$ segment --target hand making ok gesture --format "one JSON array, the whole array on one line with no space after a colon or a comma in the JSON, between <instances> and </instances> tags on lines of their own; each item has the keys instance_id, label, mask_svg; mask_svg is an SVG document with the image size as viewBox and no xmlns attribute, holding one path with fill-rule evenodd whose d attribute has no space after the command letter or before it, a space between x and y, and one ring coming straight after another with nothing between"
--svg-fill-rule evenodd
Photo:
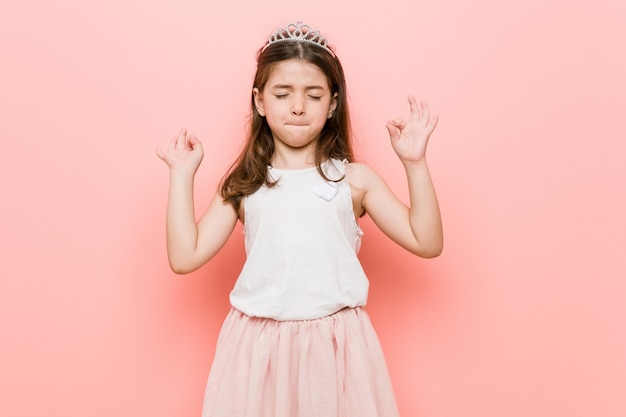
<instances>
[{"instance_id":1,"label":"hand making ok gesture","mask_svg":"<svg viewBox=\"0 0 626 417\"><path fill-rule=\"evenodd\" d=\"M411 94L408 98L410 109L410 118L408 122L401 118L397 118L387 122L386 126L389 132L392 146L398 156L403 164L409 164L420 163L425 160L426 147L430 136L437 124L438 118L436 114L431 116L429 108L426 102L422 101L418 103Z\"/></svg>"},{"instance_id":2,"label":"hand making ok gesture","mask_svg":"<svg viewBox=\"0 0 626 417\"><path fill-rule=\"evenodd\" d=\"M186 172L194 175L203 158L203 150L200 142L193 134L187 134L187 130L183 128L177 137L173 137L167 149L157 148L157 154L169 167L171 171Z\"/></svg>"}]
</instances>

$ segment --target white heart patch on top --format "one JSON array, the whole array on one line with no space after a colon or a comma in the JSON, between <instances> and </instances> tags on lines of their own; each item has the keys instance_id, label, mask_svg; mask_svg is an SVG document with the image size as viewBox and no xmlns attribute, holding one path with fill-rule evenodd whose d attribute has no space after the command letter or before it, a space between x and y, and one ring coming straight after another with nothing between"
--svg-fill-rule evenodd
<instances>
[{"instance_id":1,"label":"white heart patch on top","mask_svg":"<svg viewBox=\"0 0 626 417\"><path fill-rule=\"evenodd\" d=\"M336 195L338 190L337 188L337 184L333 182L326 182L318 185L314 188L314 193L318 196L327 201L331 201Z\"/></svg>"}]
</instances>

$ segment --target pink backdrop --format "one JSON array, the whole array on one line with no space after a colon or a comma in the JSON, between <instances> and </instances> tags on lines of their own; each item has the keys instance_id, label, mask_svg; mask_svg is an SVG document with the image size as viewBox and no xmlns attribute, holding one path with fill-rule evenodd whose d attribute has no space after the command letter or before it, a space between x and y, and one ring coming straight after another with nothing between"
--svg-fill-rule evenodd
<instances>
[{"instance_id":1,"label":"pink backdrop","mask_svg":"<svg viewBox=\"0 0 626 417\"><path fill-rule=\"evenodd\" d=\"M197 177L197 206L203 208L229 162L237 154L243 135L256 50L274 27L300 17L327 33L346 67L359 157L379 170L402 198L406 198L404 174L387 141L385 120L409 114L405 99L408 92L427 99L442 116L428 153L443 212L446 236L445 254L434 260L420 260L394 246L366 220L362 222L366 235L361 257L372 283L369 311L382 340L403 416L436 417L622 417L626 415L625 242L626 65L624 51L626 3L619 0L578 1L437 1L393 0L373 2L267 0L248 3L162 0L56 1L29 1L4 3L0 9L1 236L0 325L0 416L198 416L219 326L227 310L227 295L244 258L240 228L215 260L187 278L169 272L163 239L168 173L153 151L185 125L203 140L207 155Z\"/></svg>"}]
</instances>

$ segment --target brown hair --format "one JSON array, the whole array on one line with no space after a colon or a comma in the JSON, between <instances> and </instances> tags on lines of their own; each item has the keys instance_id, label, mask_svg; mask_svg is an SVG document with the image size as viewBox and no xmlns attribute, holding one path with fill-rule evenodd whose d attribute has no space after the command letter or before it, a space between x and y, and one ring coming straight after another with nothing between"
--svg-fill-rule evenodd
<instances>
[{"instance_id":1,"label":"brown hair","mask_svg":"<svg viewBox=\"0 0 626 417\"><path fill-rule=\"evenodd\" d=\"M321 168L321 163L330 158L353 160L353 154L351 144L351 131L344 72L339 59L321 47L310 43L298 41L286 41L273 43L257 52L257 69L253 86L262 91L275 65L280 62L292 59L299 59L315 65L325 74L332 94L336 94L337 106L331 117L326 121L316 145L315 162L318 171L325 179L330 181ZM273 137L266 119L257 112L253 94L251 94L251 109L248 136L243 149L223 179L220 192L223 198L239 210L242 198L255 192L263 185L273 186L277 183L268 176L268 170L274 151Z\"/></svg>"}]
</instances>

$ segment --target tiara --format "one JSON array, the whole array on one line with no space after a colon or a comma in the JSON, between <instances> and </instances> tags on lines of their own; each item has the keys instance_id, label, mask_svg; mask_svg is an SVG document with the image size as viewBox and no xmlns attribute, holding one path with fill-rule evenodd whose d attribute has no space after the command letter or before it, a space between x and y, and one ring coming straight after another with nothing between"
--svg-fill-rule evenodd
<instances>
[{"instance_id":1,"label":"tiara","mask_svg":"<svg viewBox=\"0 0 626 417\"><path fill-rule=\"evenodd\" d=\"M328 45L328 39L322 35L319 31L312 28L307 24L297 20L295 23L291 23L284 28L279 28L270 35L267 43L263 49L264 50L270 45L274 43L289 41L297 41L309 43L315 45L324 49L330 53L334 58L335 55Z\"/></svg>"}]
</instances>

